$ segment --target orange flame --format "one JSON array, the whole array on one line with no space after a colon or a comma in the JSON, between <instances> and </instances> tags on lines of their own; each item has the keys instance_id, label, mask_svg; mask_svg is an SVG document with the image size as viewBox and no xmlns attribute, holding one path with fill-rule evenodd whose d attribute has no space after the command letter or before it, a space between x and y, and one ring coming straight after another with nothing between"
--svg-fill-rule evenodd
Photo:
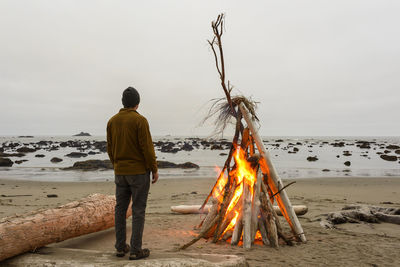
<instances>
[{"instance_id":1,"label":"orange flame","mask_svg":"<svg viewBox=\"0 0 400 267\"><path fill-rule=\"evenodd\" d=\"M236 187L234 193L225 213L225 219L230 212L235 209L243 193L243 187L245 182L250 188L250 194L253 199L254 190L253 188L257 178L256 171L246 159L246 154L244 150L238 145L233 155L236 165L234 169L229 172L229 176L236 178L231 180L235 182ZM220 174L213 192L213 197L222 203L223 199L223 192L228 179L224 172L222 174L220 169L217 167L216 169ZM228 231L234 228L240 215L241 209L239 206L234 212L235 214L222 234L221 237Z\"/></svg>"},{"instance_id":2,"label":"orange flame","mask_svg":"<svg viewBox=\"0 0 400 267\"><path fill-rule=\"evenodd\" d=\"M213 197L219 201L221 203L223 200L223 196L222 194L224 190L225 186L225 185L227 182L228 177L227 177L223 171L222 173L220 169L217 165L215 168L215 169L219 174L220 172L220 176L218 177L216 186L214 189L213 193Z\"/></svg>"},{"instance_id":3,"label":"orange flame","mask_svg":"<svg viewBox=\"0 0 400 267\"><path fill-rule=\"evenodd\" d=\"M235 211L235 214L233 218L222 234L221 237L223 237L226 232L232 229L233 229L233 228L236 224L237 218L238 220L239 212L237 211Z\"/></svg>"}]
</instances>

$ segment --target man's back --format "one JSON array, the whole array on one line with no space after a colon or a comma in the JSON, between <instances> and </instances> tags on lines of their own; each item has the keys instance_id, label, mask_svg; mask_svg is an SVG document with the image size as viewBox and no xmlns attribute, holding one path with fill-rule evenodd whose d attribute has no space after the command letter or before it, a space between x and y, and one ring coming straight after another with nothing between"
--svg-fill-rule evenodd
<instances>
[{"instance_id":1,"label":"man's back","mask_svg":"<svg viewBox=\"0 0 400 267\"><path fill-rule=\"evenodd\" d=\"M155 157L154 148L147 120L135 110L131 108L122 108L119 112L110 119L107 125L107 149L110 159L114 166L115 175L128 175L143 174L148 171L157 172L156 158Z\"/></svg>"}]
</instances>

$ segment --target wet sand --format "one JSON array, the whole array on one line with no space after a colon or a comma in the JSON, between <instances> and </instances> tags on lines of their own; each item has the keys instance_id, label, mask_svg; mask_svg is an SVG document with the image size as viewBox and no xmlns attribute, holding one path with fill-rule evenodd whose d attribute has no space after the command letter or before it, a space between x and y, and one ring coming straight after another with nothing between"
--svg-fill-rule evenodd
<instances>
[{"instance_id":1,"label":"wet sand","mask_svg":"<svg viewBox=\"0 0 400 267\"><path fill-rule=\"evenodd\" d=\"M308 240L306 244L298 244L292 247L284 245L277 249L256 245L249 252L240 247L233 247L226 243L215 244L203 239L188 248L187 253L202 253L233 254L245 257L251 266L265 266L269 265L282 266L400 266L400 258L397 253L400 249L400 226L386 223L374 224L348 224L338 225L338 229L328 230L321 227L319 221L328 212L340 210L344 205L358 203L394 207L400 207L400 177L380 178L334 178L298 179L296 183L287 188L287 192L293 204L309 206L309 212L299 218ZM195 226L199 224L204 215L187 215L173 214L170 210L170 206L184 204L201 204L211 189L215 179L162 179L156 184L151 186L148 204L144 237L144 247L149 247L154 254L169 252L188 241L196 235ZM114 182L35 182L0 179L0 217L22 214L41 208L52 208L87 196L93 193L114 194ZM52 247L94 250L113 252L114 238L114 228L50 245ZM55 194L59 197L47 198L47 194ZM394 204L381 204L388 201ZM132 222L128 218L128 225ZM130 234L130 226L127 233Z\"/></svg>"}]
</instances>

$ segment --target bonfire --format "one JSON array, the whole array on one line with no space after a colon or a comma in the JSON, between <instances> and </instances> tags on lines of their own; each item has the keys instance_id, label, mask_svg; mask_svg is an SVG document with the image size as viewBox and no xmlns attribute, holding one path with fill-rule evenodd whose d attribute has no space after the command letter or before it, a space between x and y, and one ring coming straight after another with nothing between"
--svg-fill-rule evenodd
<instances>
[{"instance_id":1,"label":"bonfire","mask_svg":"<svg viewBox=\"0 0 400 267\"><path fill-rule=\"evenodd\" d=\"M202 238L210 239L215 243L219 241L229 242L233 245L241 245L245 248L250 248L257 240L273 247L279 247L279 237L287 244L291 245L295 242L306 242L302 228L286 193L285 188L272 163L268 152L265 148L257 130L256 123L258 119L255 112L257 103L242 96L231 96L232 87L229 82L226 84L224 57L221 38L224 30L224 14L220 14L212 24L214 36L212 40L208 41L213 52L222 88L225 94L225 98L215 100L206 119L217 112L216 126L216 132L222 132L231 121L235 126L235 131L230 150L224 165L220 171L215 184L199 210L205 209L207 203L212 203L207 215L199 225L200 232L198 236L179 249L185 249ZM275 201L289 226L290 232L286 234L273 206Z\"/></svg>"}]
</instances>

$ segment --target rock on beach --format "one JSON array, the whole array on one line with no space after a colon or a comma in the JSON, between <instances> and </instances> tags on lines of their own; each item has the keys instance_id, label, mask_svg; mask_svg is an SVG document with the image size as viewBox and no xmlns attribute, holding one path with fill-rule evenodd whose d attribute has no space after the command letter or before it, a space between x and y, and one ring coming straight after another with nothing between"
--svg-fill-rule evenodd
<instances>
[{"instance_id":1,"label":"rock on beach","mask_svg":"<svg viewBox=\"0 0 400 267\"><path fill-rule=\"evenodd\" d=\"M7 158L0 158L0 167L11 167L14 163L14 162Z\"/></svg>"}]
</instances>

